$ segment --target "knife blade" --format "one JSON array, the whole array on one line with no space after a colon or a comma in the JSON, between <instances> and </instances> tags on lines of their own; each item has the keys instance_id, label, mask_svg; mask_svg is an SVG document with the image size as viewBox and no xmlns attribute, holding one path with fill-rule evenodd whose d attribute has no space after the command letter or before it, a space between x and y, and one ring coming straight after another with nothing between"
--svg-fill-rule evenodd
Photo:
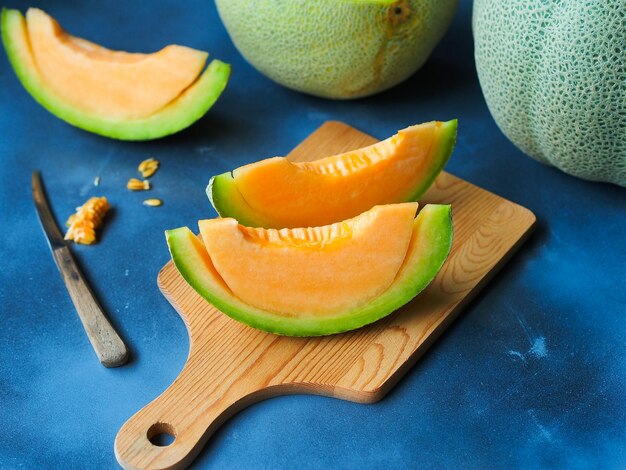
<instances>
[{"instance_id":1,"label":"knife blade","mask_svg":"<svg viewBox=\"0 0 626 470\"><path fill-rule=\"evenodd\" d=\"M123 365L127 361L128 355L127 347L106 316L80 270L54 219L44 192L41 176L38 171L33 171L32 176L32 193L35 205L40 222L56 264L61 274L66 287L93 348L101 363L106 367L115 367Z\"/></svg>"}]
</instances>

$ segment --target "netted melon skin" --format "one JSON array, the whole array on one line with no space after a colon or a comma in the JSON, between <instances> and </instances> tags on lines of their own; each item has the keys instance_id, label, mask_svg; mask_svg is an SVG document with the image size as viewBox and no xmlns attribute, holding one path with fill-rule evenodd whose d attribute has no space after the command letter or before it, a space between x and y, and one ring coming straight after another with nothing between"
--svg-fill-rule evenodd
<instances>
[{"instance_id":1,"label":"netted melon skin","mask_svg":"<svg viewBox=\"0 0 626 470\"><path fill-rule=\"evenodd\" d=\"M220 16L238 50L259 71L273 80L292 89L327 98L344 99L366 96L389 88L406 79L422 66L449 26L456 8L457 0L405 0L393 2L386 0L216 0Z\"/></svg>"},{"instance_id":2,"label":"netted melon skin","mask_svg":"<svg viewBox=\"0 0 626 470\"><path fill-rule=\"evenodd\" d=\"M626 187L626 0L474 0L473 21L476 65L483 93L493 117L506 136L526 154L544 163L554 165L569 174L585 179L610 182Z\"/></svg>"}]
</instances>

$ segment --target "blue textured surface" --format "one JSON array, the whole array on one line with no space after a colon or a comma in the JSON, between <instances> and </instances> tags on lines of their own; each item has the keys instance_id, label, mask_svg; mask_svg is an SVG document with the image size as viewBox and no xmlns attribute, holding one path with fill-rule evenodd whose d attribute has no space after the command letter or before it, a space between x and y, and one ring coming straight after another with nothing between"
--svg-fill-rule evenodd
<instances>
[{"instance_id":1,"label":"blue textured surface","mask_svg":"<svg viewBox=\"0 0 626 470\"><path fill-rule=\"evenodd\" d=\"M536 233L445 334L382 402L370 406L311 396L282 397L260 403L236 415L216 433L193 466L197 468L357 468L459 468L626 468L626 191L617 187L578 180L523 156L498 130L484 103L474 69L470 22L471 2L463 2L450 31L425 67L406 83L379 96L352 102L325 101L286 90L262 77L241 59L227 36L210 1L66 2L40 0L37 4L58 18L71 32L113 48L150 51L173 41L202 49L233 65L233 80L213 110L194 127L171 138L149 143L125 143L104 139L70 127L41 109L19 85L3 53L0 57L0 219L4 226L0 280L0 468L113 468L113 439L124 421L168 386L182 368L189 347L184 324L159 292L155 280L159 268L169 259L162 231L215 215L203 193L208 177L263 157L286 153L327 119L339 119L381 139L412 123L459 117L459 141L448 171L532 209L540 219ZM57 218L62 221L90 195L107 195L115 208L98 245L73 249L113 321L132 346L132 362L124 368L106 370L95 358L48 251L31 203L29 182L31 170L41 168ZM123 187L142 159L152 155L163 163L149 195L162 198L166 205L156 209L141 206L145 193L130 193ZM13 0L9 6L25 9L30 4ZM91 183L98 174L102 184L96 189Z\"/></svg>"}]
</instances>

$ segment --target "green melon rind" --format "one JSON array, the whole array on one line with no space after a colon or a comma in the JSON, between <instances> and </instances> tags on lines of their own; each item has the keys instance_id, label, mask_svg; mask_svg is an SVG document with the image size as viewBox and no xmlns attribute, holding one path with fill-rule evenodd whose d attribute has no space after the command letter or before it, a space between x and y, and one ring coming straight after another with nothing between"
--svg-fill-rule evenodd
<instances>
[{"instance_id":1,"label":"green melon rind","mask_svg":"<svg viewBox=\"0 0 626 470\"><path fill-rule=\"evenodd\" d=\"M435 180L443 170L450 158L455 147L457 136L458 120L454 119L446 122L443 122L439 131L440 135L435 149L430 159L430 165L427 170L423 175L423 179L419 181L410 196L402 202L409 202L416 201L428 190Z\"/></svg>"},{"instance_id":2,"label":"green melon rind","mask_svg":"<svg viewBox=\"0 0 626 470\"><path fill-rule=\"evenodd\" d=\"M626 46L626 4L623 0L548 2L541 0L474 0L472 22L476 70L487 105L498 127L524 153L545 164L552 165L571 175L589 180L610 182L626 187Z\"/></svg>"},{"instance_id":3,"label":"green melon rind","mask_svg":"<svg viewBox=\"0 0 626 470\"><path fill-rule=\"evenodd\" d=\"M206 193L212 205L220 216L235 218L241 224L247 226L269 228L282 228L280 221L270 220L251 207L238 189L236 182L231 172L227 172L211 178L206 189ZM425 172L420 175L421 177L410 191L408 197L395 202L408 202L417 201L429 188L444 168L451 156L456 143L458 120L454 119L441 124L440 133L435 147L429 157L429 164Z\"/></svg>"},{"instance_id":4,"label":"green melon rind","mask_svg":"<svg viewBox=\"0 0 626 470\"><path fill-rule=\"evenodd\" d=\"M217 212L222 217L231 217L236 219L241 225L255 227L273 228L276 224L266 219L249 205L239 190L233 177L231 172L227 172L211 178L206 189L206 193L211 203Z\"/></svg>"},{"instance_id":5,"label":"green melon rind","mask_svg":"<svg viewBox=\"0 0 626 470\"><path fill-rule=\"evenodd\" d=\"M292 89L318 96L336 99L351 99L371 95L390 88L404 81L423 65L452 22L458 0L404 0L400 1L348 0L293 0L289 1L263 0L215 0L218 13L235 46L246 60L260 72L276 82ZM395 22L397 10L409 12L409 16Z\"/></svg>"},{"instance_id":6,"label":"green melon rind","mask_svg":"<svg viewBox=\"0 0 626 470\"><path fill-rule=\"evenodd\" d=\"M415 219L413 237L405 260L392 285L381 295L372 301L350 312L345 312L339 315L320 318L304 315L300 317L286 317L253 307L236 298L218 275L205 264L209 258L201 253L203 246L187 227L166 231L166 238L174 264L183 277L196 292L225 314L236 320L255 328L272 333L290 336L314 336L327 335L352 330L374 322L390 314L406 304L428 286L441 268L451 249L452 237L451 207L447 205L430 205L425 206Z\"/></svg>"},{"instance_id":7,"label":"green melon rind","mask_svg":"<svg viewBox=\"0 0 626 470\"><path fill-rule=\"evenodd\" d=\"M19 10L2 9L1 22L2 40L10 62L18 78L24 87L38 103L54 115L72 125L87 131L115 139L136 141L154 139L175 133L191 125L203 116L214 104L226 86L230 75L230 65L214 59L193 84L177 98L157 113L145 118L128 120L116 120L90 114L77 109L65 102L48 88L40 76L33 60L25 30L25 19Z\"/></svg>"}]
</instances>

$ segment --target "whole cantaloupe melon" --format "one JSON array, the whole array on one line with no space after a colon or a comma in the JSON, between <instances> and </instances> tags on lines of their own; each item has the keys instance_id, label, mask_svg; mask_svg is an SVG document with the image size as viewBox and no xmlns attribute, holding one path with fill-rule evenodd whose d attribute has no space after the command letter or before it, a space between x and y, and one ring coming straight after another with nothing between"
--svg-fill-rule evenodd
<instances>
[{"instance_id":1,"label":"whole cantaloupe melon","mask_svg":"<svg viewBox=\"0 0 626 470\"><path fill-rule=\"evenodd\" d=\"M247 0L216 0L220 16L237 48L248 61L261 72L278 83L293 89L319 96L339 99L354 98L370 95L389 88L406 79L422 66L450 24L458 0Z\"/></svg>"},{"instance_id":2,"label":"whole cantaloupe melon","mask_svg":"<svg viewBox=\"0 0 626 470\"><path fill-rule=\"evenodd\" d=\"M525 153L544 163L553 165L568 173L585 179L612 182L626 187L626 0L475 0L473 18L476 63L483 92L492 115L506 136Z\"/></svg>"}]
</instances>

